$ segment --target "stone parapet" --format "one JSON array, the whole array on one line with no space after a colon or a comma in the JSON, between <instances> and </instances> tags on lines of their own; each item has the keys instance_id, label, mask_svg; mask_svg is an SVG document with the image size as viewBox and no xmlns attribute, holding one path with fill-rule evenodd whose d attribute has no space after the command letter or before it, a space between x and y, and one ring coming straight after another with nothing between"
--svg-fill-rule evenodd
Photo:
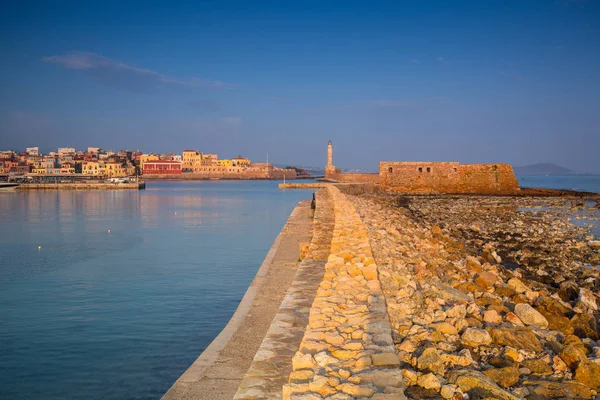
<instances>
[{"instance_id":1,"label":"stone parapet","mask_svg":"<svg viewBox=\"0 0 600 400\"><path fill-rule=\"evenodd\" d=\"M298 350L292 360L292 368L288 383L283 386L282 395L283 399L315 399L328 398L343 399L362 398L385 399L404 399L404 383L393 341L385 302L378 276L377 267L370 248L367 232L352 203L336 187L328 186L327 190L334 203L335 224L324 276L320 284L311 308L306 329Z\"/></svg>"}]
</instances>

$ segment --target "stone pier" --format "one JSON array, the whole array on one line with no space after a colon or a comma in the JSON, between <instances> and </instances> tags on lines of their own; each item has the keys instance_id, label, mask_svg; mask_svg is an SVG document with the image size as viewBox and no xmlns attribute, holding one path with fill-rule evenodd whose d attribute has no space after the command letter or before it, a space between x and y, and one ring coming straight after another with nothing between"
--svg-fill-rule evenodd
<instances>
[{"instance_id":1,"label":"stone pier","mask_svg":"<svg viewBox=\"0 0 600 400\"><path fill-rule=\"evenodd\" d=\"M321 238L314 237L309 255L298 270L298 274L236 394L235 399L353 399L357 398L388 399L404 399L404 384L392 338L386 306L365 227L351 202L335 186L329 186L317 195L316 221L322 219L325 225L334 224L331 239L327 245L327 229L315 228L315 232L322 231ZM304 280L304 273L309 276L307 285ZM311 285L316 292L310 293Z\"/></svg>"}]
</instances>

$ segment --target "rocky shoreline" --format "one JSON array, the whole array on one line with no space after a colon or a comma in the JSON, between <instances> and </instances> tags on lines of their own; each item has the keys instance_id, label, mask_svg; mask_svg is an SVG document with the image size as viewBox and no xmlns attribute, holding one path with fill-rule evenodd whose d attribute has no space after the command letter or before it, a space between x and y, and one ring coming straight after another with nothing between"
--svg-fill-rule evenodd
<instances>
[{"instance_id":1,"label":"rocky shoreline","mask_svg":"<svg viewBox=\"0 0 600 400\"><path fill-rule=\"evenodd\" d=\"M466 393L470 399L491 397L504 399L595 398L600 390L600 347L598 297L600 285L600 242L581 221L600 222L599 197L586 196L402 196L394 194L362 192L340 187L354 205L367 229L389 315L394 345L400 361L408 398L463 398Z\"/></svg>"}]
</instances>

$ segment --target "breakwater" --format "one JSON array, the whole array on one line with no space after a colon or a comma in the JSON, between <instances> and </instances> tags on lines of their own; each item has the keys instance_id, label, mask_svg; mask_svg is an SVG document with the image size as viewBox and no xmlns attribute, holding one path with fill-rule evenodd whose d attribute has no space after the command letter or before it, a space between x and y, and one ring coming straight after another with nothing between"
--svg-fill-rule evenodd
<instances>
[{"instance_id":1,"label":"breakwater","mask_svg":"<svg viewBox=\"0 0 600 400\"><path fill-rule=\"evenodd\" d=\"M278 184L278 189L321 189L326 188L328 184L324 183L282 183Z\"/></svg>"},{"instance_id":2,"label":"breakwater","mask_svg":"<svg viewBox=\"0 0 600 400\"><path fill-rule=\"evenodd\" d=\"M14 189L16 190L138 190L145 189L145 182L140 182L138 183L57 183L35 184L21 184Z\"/></svg>"},{"instance_id":3,"label":"breakwater","mask_svg":"<svg viewBox=\"0 0 600 400\"><path fill-rule=\"evenodd\" d=\"M299 320L289 311L300 305L284 300L280 311L237 392L235 399L287 399L364 398L387 399L424 398L462 399L466 395L505 399L536 398L593 398L600 389L600 333L598 329L598 289L593 285L600 277L596 270L582 267L582 263L598 263L599 241L586 233L586 228L572 224L573 218L598 219L595 197L583 204L578 196L564 197L486 196L392 197L362 190L352 185L329 185L316 196L326 193L333 206L334 223L329 253L301 338L298 343ZM539 215L516 209L528 204L540 208ZM548 262L562 266L550 269L544 267ZM521 251L540 247L539 253ZM286 383L280 376L288 371ZM507 229L498 234L493 228ZM288 353L274 350L285 347ZM559 243L571 243L568 249ZM542 252L548 260L540 261ZM563 206L563 212L552 210Z\"/></svg>"}]
</instances>

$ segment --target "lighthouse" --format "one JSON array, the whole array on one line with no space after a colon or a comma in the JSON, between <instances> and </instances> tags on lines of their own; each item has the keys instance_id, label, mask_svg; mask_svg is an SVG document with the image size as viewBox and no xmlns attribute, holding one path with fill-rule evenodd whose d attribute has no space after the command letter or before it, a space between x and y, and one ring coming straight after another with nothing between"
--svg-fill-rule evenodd
<instances>
[{"instance_id":1,"label":"lighthouse","mask_svg":"<svg viewBox=\"0 0 600 400\"><path fill-rule=\"evenodd\" d=\"M325 174L326 178L333 178L337 172L337 171L333 164L333 146L331 140L328 142L327 151L327 163L325 171Z\"/></svg>"}]
</instances>

